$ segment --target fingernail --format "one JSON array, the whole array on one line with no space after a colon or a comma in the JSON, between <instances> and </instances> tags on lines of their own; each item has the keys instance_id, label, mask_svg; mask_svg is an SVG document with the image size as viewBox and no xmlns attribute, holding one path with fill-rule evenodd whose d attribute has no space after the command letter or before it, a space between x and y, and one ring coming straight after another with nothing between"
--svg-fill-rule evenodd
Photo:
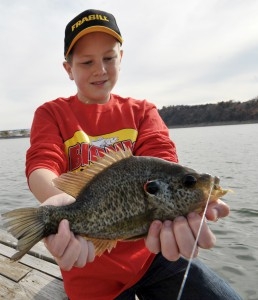
<instances>
[{"instance_id":1,"label":"fingernail","mask_svg":"<svg viewBox=\"0 0 258 300\"><path fill-rule=\"evenodd\" d=\"M196 217L197 215L198 214L194 212L190 212L192 213L189 213L187 217L192 219Z\"/></svg>"},{"instance_id":2,"label":"fingernail","mask_svg":"<svg viewBox=\"0 0 258 300\"><path fill-rule=\"evenodd\" d=\"M174 221L175 222L179 222L185 220L185 218L183 216L179 216L175 218Z\"/></svg>"},{"instance_id":3,"label":"fingernail","mask_svg":"<svg viewBox=\"0 0 258 300\"><path fill-rule=\"evenodd\" d=\"M214 214L213 212L214 220L215 221L219 219L219 211L217 209L213 209Z\"/></svg>"},{"instance_id":4,"label":"fingernail","mask_svg":"<svg viewBox=\"0 0 258 300\"><path fill-rule=\"evenodd\" d=\"M162 224L160 221L156 220L157 221L153 221L151 225L153 228L157 229L157 230L161 228Z\"/></svg>"},{"instance_id":5,"label":"fingernail","mask_svg":"<svg viewBox=\"0 0 258 300\"><path fill-rule=\"evenodd\" d=\"M168 220L167 220L163 223L165 228L166 226L167 228L171 227L172 223L172 221Z\"/></svg>"}]
</instances>

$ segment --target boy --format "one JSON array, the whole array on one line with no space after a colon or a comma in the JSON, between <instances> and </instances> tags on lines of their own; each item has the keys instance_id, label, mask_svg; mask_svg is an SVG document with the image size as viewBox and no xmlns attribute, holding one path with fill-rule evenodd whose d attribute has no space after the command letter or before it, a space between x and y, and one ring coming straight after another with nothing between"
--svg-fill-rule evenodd
<instances>
[{"instance_id":1,"label":"boy","mask_svg":"<svg viewBox=\"0 0 258 300\"><path fill-rule=\"evenodd\" d=\"M45 204L62 205L75 201L52 186L52 179L65 172L81 170L93 161L95 156L101 155L110 148L114 149L130 147L135 155L155 156L172 161L177 162L177 156L174 143L170 140L167 128L159 116L156 107L146 101L141 101L130 98L124 98L110 93L116 83L123 53L121 47L123 40L115 19L112 14L97 10L87 10L78 15L66 25L64 54L66 60L63 64L70 79L74 80L77 87L77 94L68 98L59 98L44 104L36 110L31 131L31 146L27 153L26 173L31 191L39 201ZM159 220L152 222L146 241L142 240L134 242L120 242L110 253L106 252L101 257L95 257L93 244L70 232L67 220L60 222L58 233L45 239L46 246L55 258L62 271L65 290L70 299L134 299L136 294L141 299L173 299L178 293L187 262L181 256L190 256L201 217L192 212L187 218L179 217L174 222L166 221L162 224ZM195 261L192 266L184 293L188 299L240 299L227 284L199 262ZM206 217L211 220L226 216L229 212L228 206L221 201L210 205ZM199 241L199 247L210 248L215 244L215 238L205 223Z\"/></svg>"}]
</instances>

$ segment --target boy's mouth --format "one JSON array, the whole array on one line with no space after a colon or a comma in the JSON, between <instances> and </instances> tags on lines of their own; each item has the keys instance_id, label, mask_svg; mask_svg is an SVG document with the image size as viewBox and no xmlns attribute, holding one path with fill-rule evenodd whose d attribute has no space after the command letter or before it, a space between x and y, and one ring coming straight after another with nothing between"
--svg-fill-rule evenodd
<instances>
[{"instance_id":1,"label":"boy's mouth","mask_svg":"<svg viewBox=\"0 0 258 300\"><path fill-rule=\"evenodd\" d=\"M90 84L95 85L99 85L97 86L101 85L104 85L107 81L108 80L104 80L100 81L95 81Z\"/></svg>"}]
</instances>

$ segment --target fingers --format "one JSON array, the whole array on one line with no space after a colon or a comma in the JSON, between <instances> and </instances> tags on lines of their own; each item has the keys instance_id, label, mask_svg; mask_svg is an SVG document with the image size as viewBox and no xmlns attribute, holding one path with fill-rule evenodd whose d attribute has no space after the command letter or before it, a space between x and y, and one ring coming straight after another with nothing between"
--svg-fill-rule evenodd
<instances>
[{"instance_id":1,"label":"fingers","mask_svg":"<svg viewBox=\"0 0 258 300\"><path fill-rule=\"evenodd\" d=\"M157 220L154 220L150 226L148 234L145 241L145 244L149 251L156 254L160 252L161 250L160 237L160 233L162 226L162 222Z\"/></svg>"},{"instance_id":2,"label":"fingers","mask_svg":"<svg viewBox=\"0 0 258 300\"><path fill-rule=\"evenodd\" d=\"M47 248L51 253L54 257L60 257L62 256L70 241L71 237L71 233L69 227L69 222L66 220L62 220L59 225L57 234L48 236L44 241Z\"/></svg>"},{"instance_id":3,"label":"fingers","mask_svg":"<svg viewBox=\"0 0 258 300\"><path fill-rule=\"evenodd\" d=\"M194 237L194 241L196 239L201 225L201 229L200 234L198 240L198 246L205 249L209 249L213 247L214 246L216 242L216 238L215 236L210 229L205 219L203 223L201 224L202 217L199 214L195 213L191 213L187 216L187 220L190 227Z\"/></svg>"},{"instance_id":4,"label":"fingers","mask_svg":"<svg viewBox=\"0 0 258 300\"><path fill-rule=\"evenodd\" d=\"M146 241L146 247L153 253L162 252L162 255L167 259L173 261L177 260L181 256L188 258L192 257L191 256L194 248L193 257L196 257L198 254L198 248L200 247L206 249L208 249L214 246L216 241L216 237L215 236L210 229L206 221L203 222L198 240L198 246L194 250L195 243L201 223L201 216L196 213L190 213L186 218L181 216L176 218L173 222L171 221L166 221L162 224L161 221L155 221L151 224Z\"/></svg>"},{"instance_id":5,"label":"fingers","mask_svg":"<svg viewBox=\"0 0 258 300\"><path fill-rule=\"evenodd\" d=\"M62 194L58 194L51 197L46 200L41 204L42 206L47 205L61 206L70 204L74 202L76 200L73 197L65 193L60 193Z\"/></svg>"},{"instance_id":6,"label":"fingers","mask_svg":"<svg viewBox=\"0 0 258 300\"><path fill-rule=\"evenodd\" d=\"M93 242L88 241L82 237L78 235L77 240L79 241L81 248L77 261L75 262L73 266L77 267L81 267L80 268L85 266L87 262L93 262L95 258L95 249L93 244L91 243Z\"/></svg>"},{"instance_id":7,"label":"fingers","mask_svg":"<svg viewBox=\"0 0 258 300\"><path fill-rule=\"evenodd\" d=\"M50 253L53 255L56 261L60 268L67 271L74 267L83 267L88 262L92 262L95 257L95 249L92 243L87 241L83 238L79 236L75 236L70 230L69 226L69 222L66 220L62 220L59 225L57 234L51 235L44 239L45 244ZM60 206L70 204L76 200L74 198L64 193L48 198L42 205L49 205Z\"/></svg>"},{"instance_id":8,"label":"fingers","mask_svg":"<svg viewBox=\"0 0 258 300\"><path fill-rule=\"evenodd\" d=\"M174 261L176 260L182 255L186 257L190 257L194 243L194 239L193 234L188 224L187 220L183 217L177 217L173 222L168 220L163 223L160 221L154 221L151 225L145 242L147 247L152 253L156 253L161 252L164 257L169 260Z\"/></svg>"},{"instance_id":9,"label":"fingers","mask_svg":"<svg viewBox=\"0 0 258 300\"><path fill-rule=\"evenodd\" d=\"M196 237L193 232L188 221L189 220L184 217L180 216L181 217L177 217L174 221L174 232L176 240L178 245L179 253L186 258L190 258L194 247ZM193 256L196 257L198 254L198 247L193 251L195 251Z\"/></svg>"},{"instance_id":10,"label":"fingers","mask_svg":"<svg viewBox=\"0 0 258 300\"><path fill-rule=\"evenodd\" d=\"M225 217L229 215L230 209L228 205L224 202L222 200L218 199L218 200L211 203L208 206L206 214L206 218L211 221L216 221L220 218L221 218Z\"/></svg>"},{"instance_id":11,"label":"fingers","mask_svg":"<svg viewBox=\"0 0 258 300\"><path fill-rule=\"evenodd\" d=\"M179 245L177 239L176 241L176 236L174 231L173 230L174 225L172 221L171 221L166 220L163 224L161 230L160 236L161 244L161 253L162 251L164 257L169 260L174 261L178 259L180 255Z\"/></svg>"},{"instance_id":12,"label":"fingers","mask_svg":"<svg viewBox=\"0 0 258 300\"><path fill-rule=\"evenodd\" d=\"M59 225L58 232L56 235L51 235L45 239L45 244L47 248L54 257L57 263L61 269L68 271L73 267L83 267L88 262L92 262L95 257L95 251L94 247L92 243L87 241L83 238L79 236L75 236L70 230L68 220L62 220Z\"/></svg>"},{"instance_id":13,"label":"fingers","mask_svg":"<svg viewBox=\"0 0 258 300\"><path fill-rule=\"evenodd\" d=\"M55 256L55 259L61 269L68 271L74 266L79 258L81 250L81 246L79 242L75 237L73 233L71 233L71 237L67 246L64 250L63 254L60 256Z\"/></svg>"}]
</instances>

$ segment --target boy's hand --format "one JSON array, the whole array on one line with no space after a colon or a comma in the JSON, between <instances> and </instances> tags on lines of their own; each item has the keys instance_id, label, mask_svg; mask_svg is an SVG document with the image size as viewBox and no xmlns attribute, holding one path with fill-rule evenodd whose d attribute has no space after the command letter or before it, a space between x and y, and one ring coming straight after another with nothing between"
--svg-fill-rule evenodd
<instances>
[{"instance_id":1,"label":"boy's hand","mask_svg":"<svg viewBox=\"0 0 258 300\"><path fill-rule=\"evenodd\" d=\"M93 244L80 236L76 236L70 231L69 224L68 220L62 220L59 225L57 234L48 236L44 240L45 246L54 257L57 263L62 270L69 271L73 267L84 267L87 262L92 262L95 257L95 250ZM70 204L76 200L70 196L66 194L59 194L54 196L47 199L42 205L49 205L60 206Z\"/></svg>"},{"instance_id":2,"label":"boy's hand","mask_svg":"<svg viewBox=\"0 0 258 300\"><path fill-rule=\"evenodd\" d=\"M146 239L146 246L151 252L155 253L162 252L163 256L169 260L174 261L178 259L181 255L187 258L191 256L192 251L199 228L202 217L196 213L191 213L186 217L178 217L173 221L166 221L162 223L161 221L155 221L151 224L148 235ZM229 213L229 206L220 200L218 200L208 205L206 216L207 220L216 221L220 218L227 216ZM199 247L207 249L211 248L215 245L216 239L214 235L209 228L207 223L204 221L201 231L198 242ZM194 254L195 258L198 254L198 247L197 248Z\"/></svg>"}]
</instances>

